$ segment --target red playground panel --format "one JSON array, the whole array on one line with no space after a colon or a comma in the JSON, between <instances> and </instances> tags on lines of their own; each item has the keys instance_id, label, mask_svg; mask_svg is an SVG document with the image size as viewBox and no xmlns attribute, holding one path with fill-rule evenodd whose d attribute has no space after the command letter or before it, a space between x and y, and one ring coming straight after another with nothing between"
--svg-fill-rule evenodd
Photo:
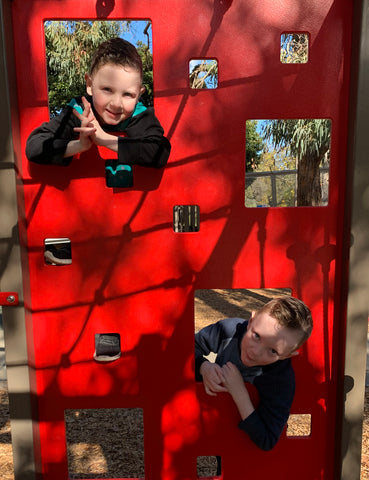
<instances>
[{"instance_id":1,"label":"red playground panel","mask_svg":"<svg viewBox=\"0 0 369 480\"><path fill-rule=\"evenodd\" d=\"M196 457L217 455L222 457L222 479L260 478L314 480L333 480L340 428L336 421L343 354L341 344L346 322L340 307L345 290L343 251L348 103L350 68L352 2L345 0L250 0L123 0L108 2L60 0L13 0L12 7L22 158L18 158L19 179L20 231L25 254L23 269L31 387L37 410L34 433L36 463L43 480L67 480L70 475L67 458L65 411L83 409L139 409L143 412L144 476L146 480L196 480ZM67 167L31 165L25 155L26 140L33 129L49 119L44 24L45 20L148 19L152 22L154 109L172 145L169 163L161 170L133 166L134 186L123 190L106 187L104 162L112 153L94 148L82 154ZM276 447L267 453L257 448L237 426L240 417L229 395L208 396L194 377L194 300L197 289L256 289L287 288L311 308L314 320L314 333L293 362L298 385L291 413L311 416L311 432L305 436L287 436L285 431ZM245 126L248 119L331 119L331 137L328 205L317 207L245 208ZM218 88L195 90L189 87L189 62L193 59L216 59L218 64ZM281 34L305 33L309 40L308 62L301 64L285 64L280 61ZM72 249L72 264L60 267L44 264L45 239L67 239ZM95 362L95 334L118 334L122 356L114 362ZM175 232L173 217L177 206L197 206L199 231Z\"/></svg>"}]
</instances>

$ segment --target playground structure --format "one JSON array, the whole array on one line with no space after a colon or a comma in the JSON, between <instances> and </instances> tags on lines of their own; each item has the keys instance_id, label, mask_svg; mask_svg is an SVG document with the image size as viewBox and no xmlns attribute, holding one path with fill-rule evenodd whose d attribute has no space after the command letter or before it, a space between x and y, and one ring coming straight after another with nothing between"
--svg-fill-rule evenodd
<instances>
[{"instance_id":1,"label":"playground structure","mask_svg":"<svg viewBox=\"0 0 369 480\"><path fill-rule=\"evenodd\" d=\"M246 463L248 477L287 479L334 479L359 479L361 426L364 396L368 304L368 242L367 201L369 137L368 1L326 0L273 1L217 0L128 1L6 0L1 2L2 28L1 98L0 213L1 290L16 480L63 480L68 478L65 412L77 409L138 409L143 412L145 480L196 479L196 457L221 455L224 480L239 480ZM107 189L102 168L105 151L88 152L66 169L29 165L23 152L30 131L48 118L47 92L43 22L52 19L150 19L153 25L154 107L173 146L170 161L163 171L134 167L134 187L127 189ZM216 289L256 289L286 288L310 305L315 322L314 333L295 362L297 391L291 414L311 416L311 433L303 437L283 437L272 452L261 452L237 427L238 415L227 395L209 399L193 377L194 299L196 291ZM257 118L329 118L332 122L329 199L326 207L245 208L245 121ZM217 89L193 91L188 86L188 65L192 58L216 58L220 67ZM287 32L306 32L309 36L309 61L302 65L280 63L280 35ZM44 245L47 238L67 238L71 243L73 263L62 268L44 264ZM118 360L104 365L93 360L96 333L119 334L122 355ZM174 212L184 212L190 212L176 230Z\"/></svg>"}]
</instances>

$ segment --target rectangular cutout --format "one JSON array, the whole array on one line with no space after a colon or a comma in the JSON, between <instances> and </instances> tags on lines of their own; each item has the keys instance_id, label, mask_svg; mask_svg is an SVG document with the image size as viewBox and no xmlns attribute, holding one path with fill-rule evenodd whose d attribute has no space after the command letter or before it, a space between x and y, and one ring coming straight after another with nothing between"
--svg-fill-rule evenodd
<instances>
[{"instance_id":1,"label":"rectangular cutout","mask_svg":"<svg viewBox=\"0 0 369 480\"><path fill-rule=\"evenodd\" d=\"M125 19L123 20L46 20L44 24L48 85L50 115L55 117L72 99L86 94L85 75L89 70L92 54L99 44L110 38L121 37L133 44L139 53L143 64L143 83L146 91L141 95L140 100L146 107L153 106L153 69L151 20L147 19L139 20Z\"/></svg>"},{"instance_id":2,"label":"rectangular cutout","mask_svg":"<svg viewBox=\"0 0 369 480\"><path fill-rule=\"evenodd\" d=\"M173 207L173 228L176 233L198 232L200 228L200 210L198 205L177 205Z\"/></svg>"},{"instance_id":3,"label":"rectangular cutout","mask_svg":"<svg viewBox=\"0 0 369 480\"><path fill-rule=\"evenodd\" d=\"M305 437L311 435L311 414L290 414L287 425L287 431L286 433L287 437Z\"/></svg>"},{"instance_id":4,"label":"rectangular cutout","mask_svg":"<svg viewBox=\"0 0 369 480\"><path fill-rule=\"evenodd\" d=\"M286 119L266 120L247 120L246 125L246 165L245 188L245 206L249 208L263 207L328 206L330 155L331 131L331 121L327 119Z\"/></svg>"},{"instance_id":5,"label":"rectangular cutout","mask_svg":"<svg viewBox=\"0 0 369 480\"><path fill-rule=\"evenodd\" d=\"M143 412L141 408L122 408L120 409L97 409L65 410L65 417L69 478L87 479L108 478L144 478L145 474L144 461L144 441Z\"/></svg>"}]
</instances>

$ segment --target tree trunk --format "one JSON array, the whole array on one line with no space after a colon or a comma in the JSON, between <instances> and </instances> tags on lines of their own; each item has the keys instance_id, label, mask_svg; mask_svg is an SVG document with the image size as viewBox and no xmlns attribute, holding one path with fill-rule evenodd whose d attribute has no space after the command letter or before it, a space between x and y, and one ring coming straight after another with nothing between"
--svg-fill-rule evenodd
<instances>
[{"instance_id":1,"label":"tree trunk","mask_svg":"<svg viewBox=\"0 0 369 480\"><path fill-rule=\"evenodd\" d=\"M319 168L321 156L307 153L307 154L299 159L298 166L297 193L297 206L314 206L321 205L321 196L320 173Z\"/></svg>"}]
</instances>

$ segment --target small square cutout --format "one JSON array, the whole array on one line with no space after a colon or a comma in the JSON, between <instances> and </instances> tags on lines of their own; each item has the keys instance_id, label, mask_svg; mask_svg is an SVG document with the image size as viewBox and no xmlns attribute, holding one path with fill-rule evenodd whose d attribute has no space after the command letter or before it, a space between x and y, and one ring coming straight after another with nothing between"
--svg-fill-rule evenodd
<instances>
[{"instance_id":1,"label":"small square cutout","mask_svg":"<svg viewBox=\"0 0 369 480\"><path fill-rule=\"evenodd\" d=\"M193 89L214 89L218 87L218 64L217 60L213 59L192 59L189 63L189 77L190 87Z\"/></svg>"},{"instance_id":2,"label":"small square cutout","mask_svg":"<svg viewBox=\"0 0 369 480\"><path fill-rule=\"evenodd\" d=\"M46 238L44 241L44 259L46 265L60 266L64 266L72 264L71 243L70 238Z\"/></svg>"},{"instance_id":3,"label":"small square cutout","mask_svg":"<svg viewBox=\"0 0 369 480\"><path fill-rule=\"evenodd\" d=\"M198 205L177 205L173 207L173 228L176 233L198 232L200 228L200 211Z\"/></svg>"},{"instance_id":4,"label":"small square cutout","mask_svg":"<svg viewBox=\"0 0 369 480\"><path fill-rule=\"evenodd\" d=\"M280 46L280 62L288 64L302 64L308 62L309 50L309 35L305 33L286 33L281 35Z\"/></svg>"},{"instance_id":5,"label":"small square cutout","mask_svg":"<svg viewBox=\"0 0 369 480\"><path fill-rule=\"evenodd\" d=\"M205 478L209 478L219 476L221 475L221 456L198 456L197 459L197 475L198 479Z\"/></svg>"},{"instance_id":6,"label":"small square cutout","mask_svg":"<svg viewBox=\"0 0 369 480\"><path fill-rule=\"evenodd\" d=\"M311 414L290 414L287 425L287 437L306 437L311 435Z\"/></svg>"}]
</instances>

